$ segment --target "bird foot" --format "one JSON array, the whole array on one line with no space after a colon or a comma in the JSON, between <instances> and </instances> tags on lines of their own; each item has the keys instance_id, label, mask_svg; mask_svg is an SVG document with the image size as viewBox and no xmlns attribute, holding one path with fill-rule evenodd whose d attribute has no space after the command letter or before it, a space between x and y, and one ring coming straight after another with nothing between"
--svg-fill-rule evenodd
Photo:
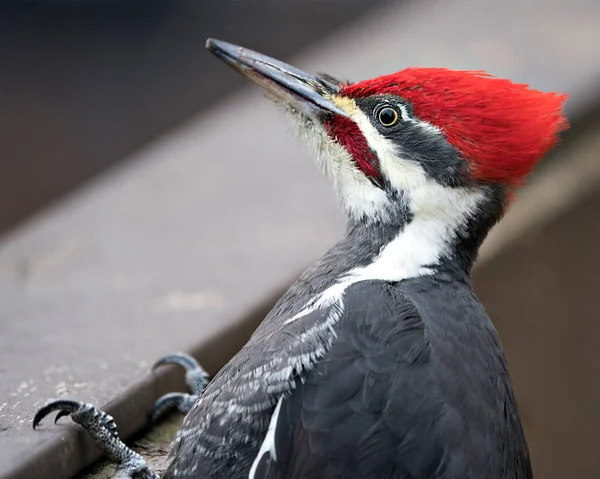
<instances>
[{"instance_id":1,"label":"bird foot","mask_svg":"<svg viewBox=\"0 0 600 479\"><path fill-rule=\"evenodd\" d=\"M167 411L175 408L184 414L188 413L208 383L208 375L205 371L192 356L184 353L175 353L161 358L153 365L153 370L163 365L170 364L176 364L182 366L186 372L185 378L186 384L189 388L192 394L182 393L169 393L159 398L153 407L150 414L150 420L153 423Z\"/></svg>"},{"instance_id":2,"label":"bird foot","mask_svg":"<svg viewBox=\"0 0 600 479\"><path fill-rule=\"evenodd\" d=\"M36 412L33 422L34 430L46 416L53 412L58 411L55 422L61 417L69 415L75 423L79 424L89 433L97 447L104 452L108 459L118 465L115 477L122 479L158 479L157 475L151 470L142 456L123 443L119 438L115 422L111 416L92 405L68 399L60 399L51 401Z\"/></svg>"},{"instance_id":3,"label":"bird foot","mask_svg":"<svg viewBox=\"0 0 600 479\"><path fill-rule=\"evenodd\" d=\"M157 475L151 470L142 456L122 442L118 434L116 424L110 415L92 405L68 399L57 399L50 402L36 412L33 422L34 430L45 417L54 412L58 412L55 419L55 424L61 416L71 416L72 420L83 427L89 434L98 448L105 454L110 461L118 465L115 478L124 479L158 479ZM170 393L163 396L155 403L150 415L151 423L164 414L168 409L176 408L183 413L189 412L208 382L208 375L194 358L184 353L177 353L162 357L154 364L153 369L165 364L178 364L186 370L186 383L192 394L180 393Z\"/></svg>"}]
</instances>

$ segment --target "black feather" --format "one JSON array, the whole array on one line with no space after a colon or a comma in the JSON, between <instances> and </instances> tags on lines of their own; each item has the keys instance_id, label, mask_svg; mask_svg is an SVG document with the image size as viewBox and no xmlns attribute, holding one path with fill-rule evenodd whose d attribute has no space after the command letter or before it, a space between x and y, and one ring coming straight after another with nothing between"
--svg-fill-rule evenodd
<instances>
[{"instance_id":1,"label":"black feather","mask_svg":"<svg viewBox=\"0 0 600 479\"><path fill-rule=\"evenodd\" d=\"M510 420L504 424L505 430L485 430L498 422L494 416L509 404L511 411L516 411L505 367L500 367L490 376L490 367L503 366L495 361L461 362L478 353L480 344L492 353L501 351L495 333L483 311L472 310L474 298L461 287L455 288L447 285L455 303L462 305L473 319L439 315L431 326L429 312L416 307L422 300L431 304L431 299L408 300L415 295L396 284L375 281L360 283L349 288L344 297L344 314L335 328L336 338L328 353L302 380L298 380L295 389L283 402L277 425L276 448L280 477L288 479L378 478L417 479L477 479L530 478L527 450L518 421ZM510 474L498 475L504 460L498 451L507 448L514 467ZM513 444L506 444L507 429L511 429ZM439 329L444 318L451 333ZM464 343L464 339L474 339L473 348ZM475 381L481 381L483 388L474 388ZM447 306L438 302L440 308Z\"/></svg>"}]
</instances>

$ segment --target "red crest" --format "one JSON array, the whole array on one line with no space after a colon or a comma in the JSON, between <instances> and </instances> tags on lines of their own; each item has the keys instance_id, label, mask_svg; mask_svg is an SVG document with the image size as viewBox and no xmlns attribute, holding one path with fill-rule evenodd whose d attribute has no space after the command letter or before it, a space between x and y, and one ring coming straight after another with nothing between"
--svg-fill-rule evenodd
<instances>
[{"instance_id":1,"label":"red crest","mask_svg":"<svg viewBox=\"0 0 600 479\"><path fill-rule=\"evenodd\" d=\"M568 129L568 123L561 108L568 95L553 93L546 93L531 89L527 85L514 83L509 80L499 79L480 71L456 71L440 68L408 68L399 72L345 86L339 94L354 98L383 94L393 94L407 100L418 118L439 128L448 140L469 162L471 173L477 180L513 184L519 184L542 156L558 142L560 132Z\"/></svg>"}]
</instances>

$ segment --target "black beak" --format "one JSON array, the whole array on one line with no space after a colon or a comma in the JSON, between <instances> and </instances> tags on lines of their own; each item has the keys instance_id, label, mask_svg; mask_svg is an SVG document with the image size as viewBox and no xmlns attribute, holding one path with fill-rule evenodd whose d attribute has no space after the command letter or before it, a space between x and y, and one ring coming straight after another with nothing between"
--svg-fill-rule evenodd
<instances>
[{"instance_id":1,"label":"black beak","mask_svg":"<svg viewBox=\"0 0 600 479\"><path fill-rule=\"evenodd\" d=\"M347 117L347 114L331 101L331 96L339 91L341 84L337 83L328 77L309 74L283 62L245 48L215 39L207 39L206 48L229 65L265 89L270 93L280 98L296 100L297 106L303 109L318 110L324 113L331 113Z\"/></svg>"}]
</instances>

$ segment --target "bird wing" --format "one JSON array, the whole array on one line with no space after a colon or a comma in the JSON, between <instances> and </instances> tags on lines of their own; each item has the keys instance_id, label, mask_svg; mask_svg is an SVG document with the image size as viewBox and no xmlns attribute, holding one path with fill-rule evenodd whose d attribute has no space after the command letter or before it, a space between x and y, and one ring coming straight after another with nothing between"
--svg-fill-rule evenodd
<instances>
[{"instance_id":1,"label":"bird wing","mask_svg":"<svg viewBox=\"0 0 600 479\"><path fill-rule=\"evenodd\" d=\"M383 282L363 282L352 286L345 292L343 312L335 328L336 337L326 355L302 378L298 380L292 392L282 396L272 417L270 427L250 474L251 479L349 478L354 477L403 478L437 477L434 472L440 470L443 454L436 439L436 420L440 415L440 404L433 392L432 375L427 373L430 366L430 350L422 320L415 306L405 298L395 285Z\"/></svg>"},{"instance_id":2,"label":"bird wing","mask_svg":"<svg viewBox=\"0 0 600 479\"><path fill-rule=\"evenodd\" d=\"M176 477L172 471L185 471L193 469L195 474L211 477L226 477L239 477L243 473L247 477L249 467L260 447L279 397L290 392L298 378L306 374L327 351L334 337L333 328L341 313L339 301L319 301L321 295L317 295L297 313L275 310L276 314L269 315L238 354L214 377L187 416L175 439L171 454L172 461L165 477Z\"/></svg>"}]
</instances>

